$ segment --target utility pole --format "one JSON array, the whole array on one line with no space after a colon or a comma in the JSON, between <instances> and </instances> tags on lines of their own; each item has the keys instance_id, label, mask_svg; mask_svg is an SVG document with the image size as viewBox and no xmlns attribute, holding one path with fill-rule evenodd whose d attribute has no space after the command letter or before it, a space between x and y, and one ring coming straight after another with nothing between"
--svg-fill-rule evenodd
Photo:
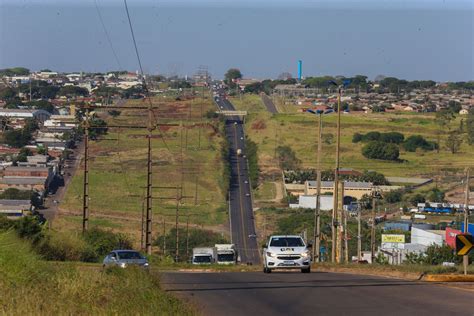
<instances>
[{"instance_id":1,"label":"utility pole","mask_svg":"<svg viewBox=\"0 0 474 316\"><path fill-rule=\"evenodd\" d=\"M468 167L466 171L466 184L465 195L464 216L464 233L468 233L469 215L469 205L470 185L469 187L470 179L470 168ZM467 267L469 262L469 258L468 255L463 255L463 260L464 274L467 275Z\"/></svg>"},{"instance_id":2,"label":"utility pole","mask_svg":"<svg viewBox=\"0 0 474 316\"><path fill-rule=\"evenodd\" d=\"M316 205L314 223L314 240L315 244L313 248L313 260L316 262L320 262L320 243L321 239L320 232L320 206L321 184L321 160L322 138L322 112L319 115L319 128L318 137L317 160L317 188Z\"/></svg>"},{"instance_id":3,"label":"utility pole","mask_svg":"<svg viewBox=\"0 0 474 316\"><path fill-rule=\"evenodd\" d=\"M343 208L342 213L343 211L344 225L344 257L345 263L349 263L349 256L348 239L347 220L347 214L345 210Z\"/></svg>"},{"instance_id":4,"label":"utility pole","mask_svg":"<svg viewBox=\"0 0 474 316\"><path fill-rule=\"evenodd\" d=\"M332 242L331 261L334 262L336 261L336 256L337 240L336 242L337 236L337 229L338 199L338 191L339 173L340 151L340 123L341 117L340 112L341 109L340 106L342 89L340 86L338 89L337 121L337 132L336 155L336 161L334 175L334 192L333 196L334 200L333 202L332 223Z\"/></svg>"},{"instance_id":5,"label":"utility pole","mask_svg":"<svg viewBox=\"0 0 474 316\"><path fill-rule=\"evenodd\" d=\"M82 231L83 235L88 229L89 211L89 163L88 165L89 159L89 130L90 126L89 119L89 112L90 111L86 110L86 115L84 127L84 163L83 186L83 224Z\"/></svg>"},{"instance_id":6,"label":"utility pole","mask_svg":"<svg viewBox=\"0 0 474 316\"><path fill-rule=\"evenodd\" d=\"M186 261L189 260L189 214L187 214L186 229Z\"/></svg>"},{"instance_id":7,"label":"utility pole","mask_svg":"<svg viewBox=\"0 0 474 316\"><path fill-rule=\"evenodd\" d=\"M144 243L145 233L145 214L144 201L142 201L141 218L141 241L140 246L142 251L143 251L145 247Z\"/></svg>"},{"instance_id":8,"label":"utility pole","mask_svg":"<svg viewBox=\"0 0 474 316\"><path fill-rule=\"evenodd\" d=\"M176 236L175 243L175 262L178 262L179 258L179 226L178 228L179 222L179 205L181 200L181 196L180 189L178 186L176 189L176 204L175 223Z\"/></svg>"},{"instance_id":9,"label":"utility pole","mask_svg":"<svg viewBox=\"0 0 474 316\"><path fill-rule=\"evenodd\" d=\"M153 111L151 99L148 106L148 118L147 151L147 175L146 198L146 234L145 238L146 248L146 252L149 256L151 254L152 230L152 218L151 220L152 212L152 151L153 115Z\"/></svg>"},{"instance_id":10,"label":"utility pole","mask_svg":"<svg viewBox=\"0 0 474 316\"><path fill-rule=\"evenodd\" d=\"M338 222L336 238L337 240L336 256L336 260L337 264L342 262L343 250L343 245L342 240L344 229L344 224L343 226L344 221L343 216L343 204L344 186L344 182L341 181L337 184L339 184L338 189L341 193L341 195L339 199L338 200L338 212L336 215L336 219Z\"/></svg>"},{"instance_id":11,"label":"utility pole","mask_svg":"<svg viewBox=\"0 0 474 316\"><path fill-rule=\"evenodd\" d=\"M358 206L358 219L357 217L358 223L358 237L357 235L358 240L357 249L358 257L358 261L362 260L361 259L361 247L362 249L361 242L361 208L359 203Z\"/></svg>"},{"instance_id":12,"label":"utility pole","mask_svg":"<svg viewBox=\"0 0 474 316\"><path fill-rule=\"evenodd\" d=\"M374 264L375 260L375 242L376 244L375 237L375 228L376 208L376 201L375 190L373 194L372 205L372 218L371 237L371 263Z\"/></svg>"}]
</instances>

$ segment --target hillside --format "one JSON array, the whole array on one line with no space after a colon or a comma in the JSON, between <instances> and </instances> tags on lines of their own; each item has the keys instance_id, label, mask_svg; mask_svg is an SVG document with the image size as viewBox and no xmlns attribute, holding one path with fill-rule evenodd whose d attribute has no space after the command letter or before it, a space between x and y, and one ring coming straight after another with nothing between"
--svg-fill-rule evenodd
<instances>
[{"instance_id":1,"label":"hillside","mask_svg":"<svg viewBox=\"0 0 474 316\"><path fill-rule=\"evenodd\" d=\"M134 269L102 271L99 265L86 264L73 262L47 262L40 259L32 250L28 242L18 239L13 232L0 232L0 293L0 313L10 315L94 315L103 314L142 315L159 313L163 315L193 315L193 311L186 307L181 302L165 293L159 286L158 276L153 270L149 273Z\"/></svg>"}]
</instances>

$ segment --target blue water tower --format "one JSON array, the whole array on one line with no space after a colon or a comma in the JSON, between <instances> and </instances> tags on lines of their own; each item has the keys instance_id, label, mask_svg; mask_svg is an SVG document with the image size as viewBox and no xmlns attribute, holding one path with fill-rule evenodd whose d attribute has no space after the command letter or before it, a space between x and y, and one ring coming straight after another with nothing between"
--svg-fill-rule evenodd
<instances>
[{"instance_id":1,"label":"blue water tower","mask_svg":"<svg viewBox=\"0 0 474 316\"><path fill-rule=\"evenodd\" d=\"M302 77L302 60L298 60L298 77L297 75L298 81L301 81Z\"/></svg>"}]
</instances>

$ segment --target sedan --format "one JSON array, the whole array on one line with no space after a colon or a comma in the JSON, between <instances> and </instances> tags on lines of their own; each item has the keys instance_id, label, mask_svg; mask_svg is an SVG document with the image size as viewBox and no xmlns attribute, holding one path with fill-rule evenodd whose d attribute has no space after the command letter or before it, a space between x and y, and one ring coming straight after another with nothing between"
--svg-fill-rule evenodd
<instances>
[{"instance_id":1,"label":"sedan","mask_svg":"<svg viewBox=\"0 0 474 316\"><path fill-rule=\"evenodd\" d=\"M144 268L148 268L149 264L147 258L138 252L133 250L113 250L104 258L103 263L103 268L107 267L116 266L121 268L125 268L128 266L139 266Z\"/></svg>"}]
</instances>

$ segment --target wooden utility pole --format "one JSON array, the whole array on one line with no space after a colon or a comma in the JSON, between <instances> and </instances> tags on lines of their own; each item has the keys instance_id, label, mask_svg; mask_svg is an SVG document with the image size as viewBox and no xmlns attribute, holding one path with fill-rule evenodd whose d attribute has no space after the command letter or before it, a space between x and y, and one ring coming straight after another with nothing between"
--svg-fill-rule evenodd
<instances>
[{"instance_id":1,"label":"wooden utility pole","mask_svg":"<svg viewBox=\"0 0 474 316\"><path fill-rule=\"evenodd\" d=\"M344 224L344 259L345 263L349 263L349 256L348 239L347 220L347 214L345 210L343 208L342 214L343 212Z\"/></svg>"},{"instance_id":2,"label":"wooden utility pole","mask_svg":"<svg viewBox=\"0 0 474 316\"><path fill-rule=\"evenodd\" d=\"M339 182L338 189L341 193L340 197L338 200L338 212L336 215L336 221L338 222L336 239L337 237L336 259L337 263L341 263L342 261L343 251L343 247L342 238L343 240L344 227L343 222L344 224L343 213L343 206L344 186L344 182L340 181Z\"/></svg>"},{"instance_id":3,"label":"wooden utility pole","mask_svg":"<svg viewBox=\"0 0 474 316\"><path fill-rule=\"evenodd\" d=\"M145 236L145 214L144 201L142 201L141 218L141 241L140 246L142 251L145 250L144 240Z\"/></svg>"},{"instance_id":4,"label":"wooden utility pole","mask_svg":"<svg viewBox=\"0 0 474 316\"><path fill-rule=\"evenodd\" d=\"M468 167L466 171L466 184L465 193L464 214L464 233L468 233L469 219L469 212L470 184L470 168ZM467 275L467 269L469 261L469 256L464 254L463 259L464 274Z\"/></svg>"},{"instance_id":5,"label":"wooden utility pole","mask_svg":"<svg viewBox=\"0 0 474 316\"><path fill-rule=\"evenodd\" d=\"M89 112L90 111L86 110L86 115L84 127L84 162L83 185L83 222L82 233L84 233L88 230L89 210L89 163L88 165L89 159L89 130L90 126L89 117Z\"/></svg>"},{"instance_id":6,"label":"wooden utility pole","mask_svg":"<svg viewBox=\"0 0 474 316\"><path fill-rule=\"evenodd\" d=\"M178 262L179 260L179 213L179 205L181 201L181 194L180 189L181 188L177 187L176 194L176 204L175 223L176 236L175 241L175 262Z\"/></svg>"},{"instance_id":7,"label":"wooden utility pole","mask_svg":"<svg viewBox=\"0 0 474 316\"><path fill-rule=\"evenodd\" d=\"M376 208L376 201L375 190L372 197L372 218L371 237L371 262L372 264L375 263L375 247L376 243L375 238L375 228Z\"/></svg>"},{"instance_id":8,"label":"wooden utility pole","mask_svg":"<svg viewBox=\"0 0 474 316\"><path fill-rule=\"evenodd\" d=\"M316 205L314 223L314 232L313 236L315 244L313 247L313 260L316 262L320 262L320 245L321 241L320 230L320 206L321 184L321 161L322 139L322 113L320 113L319 116L318 142L317 155L317 186Z\"/></svg>"},{"instance_id":9,"label":"wooden utility pole","mask_svg":"<svg viewBox=\"0 0 474 316\"><path fill-rule=\"evenodd\" d=\"M334 200L333 202L332 223L332 242L331 261L334 262L336 261L336 248L338 247L336 239L337 239L338 231L337 227L338 225L337 221L338 207L338 190L339 174L340 152L340 123L341 117L340 113L341 108L340 107L342 89L343 88L339 87L338 92L337 120L337 130L336 153L336 159L334 175L334 192L333 196Z\"/></svg>"},{"instance_id":10,"label":"wooden utility pole","mask_svg":"<svg viewBox=\"0 0 474 316\"><path fill-rule=\"evenodd\" d=\"M147 152L147 175L146 198L146 232L145 236L146 252L149 256L152 251L151 247L152 239L152 218L151 220L152 212L152 148L153 120L153 112L151 99L148 106L148 117Z\"/></svg>"}]
</instances>

